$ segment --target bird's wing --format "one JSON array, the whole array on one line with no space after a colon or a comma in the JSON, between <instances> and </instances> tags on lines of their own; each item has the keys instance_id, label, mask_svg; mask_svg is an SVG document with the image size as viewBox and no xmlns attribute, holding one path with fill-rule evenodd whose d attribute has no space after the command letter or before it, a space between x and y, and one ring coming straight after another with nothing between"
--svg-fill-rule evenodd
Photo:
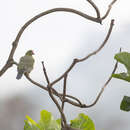
<instances>
[{"instance_id":1,"label":"bird's wing","mask_svg":"<svg viewBox=\"0 0 130 130\"><path fill-rule=\"evenodd\" d=\"M18 68L23 69L25 69L25 73L26 72L30 73L32 71L34 63L34 60L32 56L23 56L25 57L21 57L20 62L20 67Z\"/></svg>"},{"instance_id":2,"label":"bird's wing","mask_svg":"<svg viewBox=\"0 0 130 130\"><path fill-rule=\"evenodd\" d=\"M18 66L17 70L18 68L18 71L23 70L25 70L25 58L23 57L21 57L19 62Z\"/></svg>"}]
</instances>

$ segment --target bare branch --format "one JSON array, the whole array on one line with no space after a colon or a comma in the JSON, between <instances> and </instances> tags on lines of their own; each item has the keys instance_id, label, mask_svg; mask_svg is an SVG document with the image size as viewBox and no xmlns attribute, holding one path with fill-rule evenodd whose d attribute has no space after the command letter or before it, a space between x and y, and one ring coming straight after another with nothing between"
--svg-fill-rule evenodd
<instances>
[{"instance_id":1,"label":"bare branch","mask_svg":"<svg viewBox=\"0 0 130 130\"><path fill-rule=\"evenodd\" d=\"M114 74L117 68L118 64L118 62L116 62L116 63L113 70L111 75L104 85L103 86L95 101L90 105L86 105L85 108L91 107L95 105L98 101L104 91L104 90L107 86L109 82L110 82L112 78L112 74Z\"/></svg>"},{"instance_id":2,"label":"bare branch","mask_svg":"<svg viewBox=\"0 0 130 130\"><path fill-rule=\"evenodd\" d=\"M65 100L66 92L66 85L67 79L67 75L65 75L64 79L63 92L62 100L61 109L63 113L64 111ZM61 116L61 123L63 129L64 127L64 122ZM67 125L66 123L65 126Z\"/></svg>"},{"instance_id":3,"label":"bare branch","mask_svg":"<svg viewBox=\"0 0 130 130\"><path fill-rule=\"evenodd\" d=\"M111 34L113 28L114 22L114 20L111 20L110 26L107 34L105 39L101 45L100 44L99 48L85 57L81 59L78 59L78 62L81 62L87 59L96 54L100 51L102 51L100 50L104 47L108 40Z\"/></svg>"},{"instance_id":4,"label":"bare branch","mask_svg":"<svg viewBox=\"0 0 130 130\"><path fill-rule=\"evenodd\" d=\"M54 96L53 95L52 87L51 87L49 83L50 83L49 78L47 74L46 69L44 65L44 62L42 62L43 70L46 80L48 84L47 86L49 95L57 107L61 115L62 121L62 126L63 128L65 124L66 127L67 123L66 118L62 108L60 106L58 102ZM63 93L63 98L62 102L64 102L65 95Z\"/></svg>"},{"instance_id":5,"label":"bare branch","mask_svg":"<svg viewBox=\"0 0 130 130\"><path fill-rule=\"evenodd\" d=\"M70 98L77 101L79 104L80 105L82 105L81 101L75 97L74 97L70 95L66 95L66 97ZM66 98L65 101L67 101Z\"/></svg>"},{"instance_id":6,"label":"bare branch","mask_svg":"<svg viewBox=\"0 0 130 130\"><path fill-rule=\"evenodd\" d=\"M69 12L73 13L85 18L94 22L100 23L100 20L96 18L90 16L79 11L69 8L53 8L55 9L51 9L41 13L35 16L24 24L18 33L15 40L12 45L12 48L9 55L7 62L0 71L0 76L2 76L7 70L8 69L13 65L8 62L13 59L14 54L18 45L19 39L20 41L21 36L26 28L32 23L41 17L51 13L60 11Z\"/></svg>"},{"instance_id":7,"label":"bare branch","mask_svg":"<svg viewBox=\"0 0 130 130\"><path fill-rule=\"evenodd\" d=\"M113 0L108 7L108 9L105 14L101 19L103 20L108 16L113 5L117 0Z\"/></svg>"},{"instance_id":8,"label":"bare branch","mask_svg":"<svg viewBox=\"0 0 130 130\"><path fill-rule=\"evenodd\" d=\"M38 83L31 79L30 76L25 74L25 76L29 81L42 89L46 90L47 92L48 90L46 86L45 88L45 86Z\"/></svg>"},{"instance_id":9,"label":"bare branch","mask_svg":"<svg viewBox=\"0 0 130 130\"><path fill-rule=\"evenodd\" d=\"M69 73L76 64L76 63L81 62L96 54L104 47L108 40L112 31L114 23L114 19L113 21L112 19L110 25L109 30L105 39L99 48L85 57L81 59L74 59L72 63L68 69L58 78L51 83L51 87L53 85L62 79L65 75Z\"/></svg>"},{"instance_id":10,"label":"bare branch","mask_svg":"<svg viewBox=\"0 0 130 130\"><path fill-rule=\"evenodd\" d=\"M82 62L101 51L102 48L104 47L108 40L112 31L114 23L114 20L111 20L111 23L106 37L102 44L100 45L98 49L97 49L93 52L89 54L83 58L79 59L75 58L72 63L66 71L58 78L51 83L47 74L46 68L45 67L44 62L42 62L43 70L46 79L47 85L47 86L42 85L32 80L28 74L24 74L25 76L29 81L42 89L46 90L49 94L49 95L57 107L61 115L62 121L62 128L66 130L68 129L72 129L67 125L67 121L64 112L64 108L65 102L69 102L68 103L81 108L86 108L94 106L97 102L104 91L104 90L112 78L112 76L110 77L109 78L102 88L96 99L93 103L89 105L83 104L81 102L78 98L66 94L66 90L67 78L69 73L77 63ZM48 10L39 14L35 16L25 23L19 31L12 45L12 48L9 55L8 59L6 63L0 71L0 76L2 76L14 63L17 67L18 63L13 60L14 55L18 45L18 43L23 33L27 27L35 21L43 16L56 12L58 12L62 11L76 14L86 19L97 23L101 23L103 19L105 19L108 15L112 7L112 5L118 0L113 0L109 6L107 11L105 15L101 18L100 17L100 12L98 8L95 3L91 0L87 0L95 10L96 12L97 17L93 17L79 11L69 8L56 8ZM63 93L63 94L58 93L52 86L63 78L64 78ZM58 101L55 97L56 95L61 101L62 103L61 107ZM117 66L118 63L116 63L113 71L112 74L115 73Z\"/></svg>"},{"instance_id":11,"label":"bare branch","mask_svg":"<svg viewBox=\"0 0 130 130\"><path fill-rule=\"evenodd\" d=\"M33 84L46 91L48 91L48 88L43 85L42 85L38 83L32 79L31 80L30 76L25 74L25 77ZM52 90L53 94L54 94L60 98L61 101L62 99L62 95L58 93L55 89L52 88Z\"/></svg>"},{"instance_id":12,"label":"bare branch","mask_svg":"<svg viewBox=\"0 0 130 130\"><path fill-rule=\"evenodd\" d=\"M50 82L47 74L46 69L44 65L44 62L42 61L43 70L47 83L50 84Z\"/></svg>"},{"instance_id":13,"label":"bare branch","mask_svg":"<svg viewBox=\"0 0 130 130\"><path fill-rule=\"evenodd\" d=\"M101 19L100 18L100 12L98 8L95 3L91 0L87 0L93 7L95 9L97 16L97 18Z\"/></svg>"},{"instance_id":14,"label":"bare branch","mask_svg":"<svg viewBox=\"0 0 130 130\"><path fill-rule=\"evenodd\" d=\"M82 103L76 98L70 95L66 95L66 97L72 98L72 99L77 101L78 103L75 102L69 99L65 98L65 102L67 102L75 106L80 106L78 105ZM39 87L40 88L46 90L44 91L48 91L47 87L45 87L45 86L38 83L29 77L29 75L25 75L26 78L33 84ZM55 95L60 98L61 102L63 99L63 94L59 94L54 88L51 88L54 95Z\"/></svg>"},{"instance_id":15,"label":"bare branch","mask_svg":"<svg viewBox=\"0 0 130 130\"><path fill-rule=\"evenodd\" d=\"M111 33L113 25L114 25L114 20L112 20L111 23L110 28L106 37L106 38L103 43L97 50L92 53L88 55L88 56L83 59L78 60L80 59L74 59L73 62L69 68L64 74L62 78L60 76L61 80L65 75L66 74L68 74L74 66L76 63L86 60L86 59L95 54L95 52L97 53L98 52L103 48L109 37ZM70 95L66 95L66 97L68 97L77 101L79 103L73 102L75 101L70 100L67 98L64 99L64 101L69 103L75 106L85 108L86 106L86 105L81 103L80 100L75 97L74 97ZM44 86L32 80L29 76L25 75L27 79L33 83L34 84L47 91L48 91L47 87ZM52 90L53 94L54 94L60 98L60 100L63 100L63 95L58 93L55 89L52 88ZM50 83L49 78L47 82ZM44 68L44 74L46 72ZM48 76L46 74L46 80ZM60 81L58 80L60 79L56 80L56 82ZM53 85L55 84L51 84L51 86Z\"/></svg>"},{"instance_id":16,"label":"bare branch","mask_svg":"<svg viewBox=\"0 0 130 130\"><path fill-rule=\"evenodd\" d=\"M66 88L67 76L69 75L65 75L64 78L63 93L63 97L62 106L62 112L64 108L65 99L66 95Z\"/></svg>"},{"instance_id":17,"label":"bare branch","mask_svg":"<svg viewBox=\"0 0 130 130\"><path fill-rule=\"evenodd\" d=\"M93 106L97 103L101 96L104 91L104 90L107 86L108 85L112 78L112 74L114 74L117 68L118 64L118 62L116 62L116 63L113 70L111 75L104 85L103 86L95 101L91 104L90 105L82 104L82 103L76 106L83 108L88 108ZM120 50L121 52L121 49Z\"/></svg>"},{"instance_id":18,"label":"bare branch","mask_svg":"<svg viewBox=\"0 0 130 130\"><path fill-rule=\"evenodd\" d=\"M43 16L44 16L51 13L56 12L62 11L67 12L73 13L78 15L84 18L94 22L101 23L103 19L105 19L108 15L112 7L112 5L118 0L113 0L109 6L108 10L105 15L101 18L100 17L100 12L98 8L97 7L94 2L91 1L93 0L87 0L94 8L95 9L97 14L97 18L93 17L79 11L69 8L54 8L41 13L35 16L25 23L20 30L17 35L14 42L12 44L12 48L9 55L8 59L6 63L2 68L0 71L0 76L2 76L11 66L12 68L12 64L9 62L12 60L15 53L16 49L18 45L19 39L20 41L21 36L26 28L35 21Z\"/></svg>"},{"instance_id":19,"label":"bare branch","mask_svg":"<svg viewBox=\"0 0 130 130\"><path fill-rule=\"evenodd\" d=\"M53 93L51 89L52 89L51 86L47 85L49 86L47 87L49 91L48 91L51 98L56 105L61 115L65 126L67 125L66 117L65 116L58 102L55 98L52 93Z\"/></svg>"},{"instance_id":20,"label":"bare branch","mask_svg":"<svg viewBox=\"0 0 130 130\"><path fill-rule=\"evenodd\" d=\"M6 63L0 71L0 78L11 66L12 68L13 63L13 59L8 59Z\"/></svg>"}]
</instances>

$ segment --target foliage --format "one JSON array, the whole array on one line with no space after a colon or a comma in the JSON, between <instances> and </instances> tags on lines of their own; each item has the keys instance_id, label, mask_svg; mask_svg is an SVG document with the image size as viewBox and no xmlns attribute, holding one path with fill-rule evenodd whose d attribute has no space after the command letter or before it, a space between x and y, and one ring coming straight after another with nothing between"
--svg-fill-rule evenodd
<instances>
[{"instance_id":1,"label":"foliage","mask_svg":"<svg viewBox=\"0 0 130 130\"><path fill-rule=\"evenodd\" d=\"M117 74L113 74L112 77L127 81L128 82L130 82L130 53L126 52L121 52L117 54L116 54L114 58L119 62L125 66L127 71L128 72L124 72ZM122 110L126 111L130 111L130 97L126 96L125 95L121 103L120 108Z\"/></svg>"},{"instance_id":2,"label":"foliage","mask_svg":"<svg viewBox=\"0 0 130 130\"><path fill-rule=\"evenodd\" d=\"M126 96L125 95L121 103L120 109L126 111L130 111L130 97Z\"/></svg>"},{"instance_id":3,"label":"foliage","mask_svg":"<svg viewBox=\"0 0 130 130\"><path fill-rule=\"evenodd\" d=\"M116 78L124 80L130 82L130 53L126 52L123 52L116 54L114 58L119 62L125 66L127 70L127 72L125 72L117 74L113 74L112 76Z\"/></svg>"},{"instance_id":4,"label":"foliage","mask_svg":"<svg viewBox=\"0 0 130 130\"><path fill-rule=\"evenodd\" d=\"M27 120L25 120L25 123L24 130L61 130L60 120L54 120L54 119L51 113L45 110L43 110L42 112L41 110L40 119L38 123L37 123L28 116L26 116Z\"/></svg>"},{"instance_id":5,"label":"foliage","mask_svg":"<svg viewBox=\"0 0 130 130\"><path fill-rule=\"evenodd\" d=\"M61 119L55 120L54 119L51 113L45 110L42 110L40 115L40 119L38 123L37 123L28 116L26 116L27 120L25 120L24 130L61 130ZM73 120L71 120L71 127L74 128L80 128L82 130L95 130L94 124L92 120L87 116L84 114L82 113L78 115L78 117Z\"/></svg>"},{"instance_id":6,"label":"foliage","mask_svg":"<svg viewBox=\"0 0 130 130\"><path fill-rule=\"evenodd\" d=\"M78 115L78 117L73 120L71 120L71 127L74 128L80 128L82 130L95 130L95 127L93 122L89 117L82 113Z\"/></svg>"}]
</instances>

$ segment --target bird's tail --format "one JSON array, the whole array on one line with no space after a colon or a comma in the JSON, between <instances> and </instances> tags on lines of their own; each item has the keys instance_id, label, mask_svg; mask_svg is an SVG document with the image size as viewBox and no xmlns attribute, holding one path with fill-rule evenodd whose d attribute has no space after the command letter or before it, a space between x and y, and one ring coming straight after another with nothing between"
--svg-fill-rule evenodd
<instances>
[{"instance_id":1,"label":"bird's tail","mask_svg":"<svg viewBox=\"0 0 130 130\"><path fill-rule=\"evenodd\" d=\"M21 79L23 75L23 72L21 73L18 72L17 76L16 77L17 80Z\"/></svg>"}]
</instances>

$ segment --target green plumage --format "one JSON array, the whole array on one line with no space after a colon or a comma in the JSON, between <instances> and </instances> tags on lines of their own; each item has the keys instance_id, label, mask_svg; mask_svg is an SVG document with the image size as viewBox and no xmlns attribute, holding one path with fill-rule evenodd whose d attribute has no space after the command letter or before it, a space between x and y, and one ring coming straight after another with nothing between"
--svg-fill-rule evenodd
<instances>
[{"instance_id":1,"label":"green plumage","mask_svg":"<svg viewBox=\"0 0 130 130\"><path fill-rule=\"evenodd\" d=\"M17 68L18 73L16 79L21 79L22 75L25 73L29 74L33 69L34 63L34 59L32 55L34 54L32 50L30 50L26 52L25 56L21 57Z\"/></svg>"}]
</instances>

